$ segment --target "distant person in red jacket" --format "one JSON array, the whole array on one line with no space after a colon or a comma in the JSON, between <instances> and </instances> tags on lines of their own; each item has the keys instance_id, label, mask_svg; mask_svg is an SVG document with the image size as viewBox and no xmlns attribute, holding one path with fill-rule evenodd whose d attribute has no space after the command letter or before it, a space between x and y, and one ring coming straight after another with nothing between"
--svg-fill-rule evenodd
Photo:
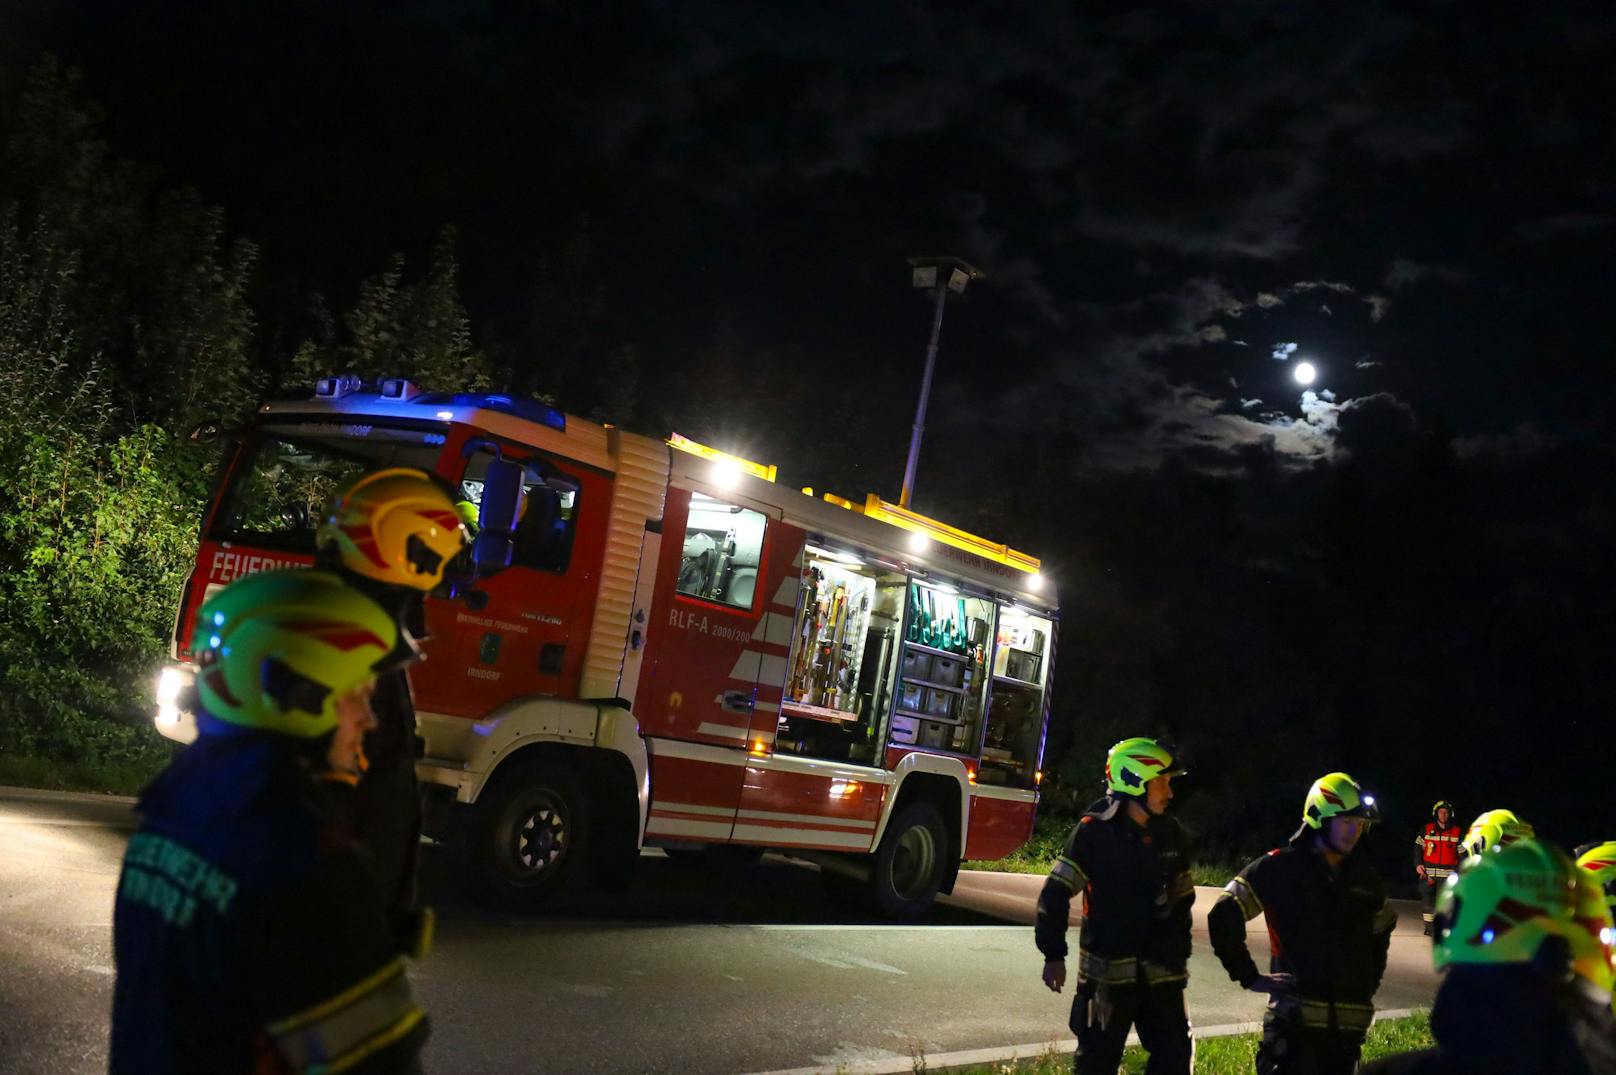
<instances>
[{"instance_id":1,"label":"distant person in red jacket","mask_svg":"<svg viewBox=\"0 0 1616 1075\"><path fill-rule=\"evenodd\" d=\"M1424 935L1431 936L1437 894L1444 883L1458 868L1460 843L1463 834L1455 819L1455 812L1452 804L1446 800L1440 800L1432 807L1432 817L1416 838L1413 860L1419 883L1423 907Z\"/></svg>"}]
</instances>

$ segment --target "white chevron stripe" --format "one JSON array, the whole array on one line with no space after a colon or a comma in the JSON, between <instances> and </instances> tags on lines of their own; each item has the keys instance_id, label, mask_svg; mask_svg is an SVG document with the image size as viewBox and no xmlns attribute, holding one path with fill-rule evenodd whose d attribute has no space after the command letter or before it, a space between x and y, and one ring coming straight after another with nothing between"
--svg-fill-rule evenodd
<instances>
[{"instance_id":1,"label":"white chevron stripe","mask_svg":"<svg viewBox=\"0 0 1616 1075\"><path fill-rule=\"evenodd\" d=\"M756 677L754 681L760 687L783 688L788 670L787 659L781 655L762 654Z\"/></svg>"},{"instance_id":2,"label":"white chevron stripe","mask_svg":"<svg viewBox=\"0 0 1616 1075\"><path fill-rule=\"evenodd\" d=\"M703 837L723 840L730 838L732 827L728 822L706 822L653 817L648 821L646 831L648 835L659 835L681 837Z\"/></svg>"},{"instance_id":3,"label":"white chevron stripe","mask_svg":"<svg viewBox=\"0 0 1616 1075\"><path fill-rule=\"evenodd\" d=\"M782 845L817 845L859 850L867 850L871 847L873 833L845 833L771 827L738 823L734 826L732 839L737 842Z\"/></svg>"},{"instance_id":4,"label":"white chevron stripe","mask_svg":"<svg viewBox=\"0 0 1616 1075\"><path fill-rule=\"evenodd\" d=\"M797 578L782 579L771 605L789 610L794 614L801 584Z\"/></svg>"},{"instance_id":5,"label":"white chevron stripe","mask_svg":"<svg viewBox=\"0 0 1616 1075\"><path fill-rule=\"evenodd\" d=\"M873 832L877 825L875 821L794 813L747 810L738 811L737 817L761 820L791 821L867 830Z\"/></svg>"},{"instance_id":6,"label":"white chevron stripe","mask_svg":"<svg viewBox=\"0 0 1616 1075\"><path fill-rule=\"evenodd\" d=\"M773 612L767 612L759 621L752 635L753 640L759 640L771 645L783 646L789 645L792 636L793 622L791 617Z\"/></svg>"},{"instance_id":7,"label":"white chevron stripe","mask_svg":"<svg viewBox=\"0 0 1616 1075\"><path fill-rule=\"evenodd\" d=\"M691 813L727 817L732 817L735 813L735 808L708 806L704 805L661 801L656 801L651 808L653 814L665 811L683 813Z\"/></svg>"},{"instance_id":8,"label":"white chevron stripe","mask_svg":"<svg viewBox=\"0 0 1616 1075\"><path fill-rule=\"evenodd\" d=\"M739 654L730 674L731 679L754 685L758 680L762 660L764 656L760 651L747 650Z\"/></svg>"},{"instance_id":9,"label":"white chevron stripe","mask_svg":"<svg viewBox=\"0 0 1616 1075\"><path fill-rule=\"evenodd\" d=\"M743 766L747 764L747 756L729 746L722 746L685 741L654 738L649 741L650 753L654 759L671 759L726 766Z\"/></svg>"},{"instance_id":10,"label":"white chevron stripe","mask_svg":"<svg viewBox=\"0 0 1616 1075\"><path fill-rule=\"evenodd\" d=\"M747 728L707 722L702 722L697 729L698 734L737 739L743 741L747 738Z\"/></svg>"}]
</instances>

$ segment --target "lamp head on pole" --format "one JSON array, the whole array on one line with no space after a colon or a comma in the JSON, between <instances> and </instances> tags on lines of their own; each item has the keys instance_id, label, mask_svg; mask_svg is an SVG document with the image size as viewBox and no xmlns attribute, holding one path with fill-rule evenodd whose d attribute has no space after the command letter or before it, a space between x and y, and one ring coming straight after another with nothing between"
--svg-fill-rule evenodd
<instances>
[{"instance_id":1,"label":"lamp head on pole","mask_svg":"<svg viewBox=\"0 0 1616 1075\"><path fill-rule=\"evenodd\" d=\"M983 272L960 258L949 256L915 257L908 259L912 267L912 284L916 289L931 290L943 287L958 295L962 295L970 282L985 276Z\"/></svg>"}]
</instances>

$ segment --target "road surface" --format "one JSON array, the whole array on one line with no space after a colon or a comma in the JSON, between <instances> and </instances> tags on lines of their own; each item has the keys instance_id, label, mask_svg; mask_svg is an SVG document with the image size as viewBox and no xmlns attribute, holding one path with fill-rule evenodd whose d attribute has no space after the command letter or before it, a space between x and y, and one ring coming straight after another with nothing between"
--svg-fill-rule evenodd
<instances>
[{"instance_id":1,"label":"road surface","mask_svg":"<svg viewBox=\"0 0 1616 1075\"><path fill-rule=\"evenodd\" d=\"M646 852L635 891L621 897L598 897L539 916L491 914L461 901L429 847L425 889L441 910L437 947L413 975L434 1027L426 1059L429 1071L506 1075L627 1072L747 1073L896 1059L1065 1039L1069 998L1044 991L1029 926L1039 878L965 873L955 895L924 926L893 926L826 899L813 868L770 857L750 869L716 876ZM128 799L0 789L0 1071L61 1075L103 1071L112 980L110 912L122 848L134 824ZM1202 892L1189 998L1198 1027L1259 1020L1263 1001L1228 982L1205 943L1204 914L1212 892ZM1436 984L1415 913L1399 926L1379 1007L1428 1006ZM1253 952L1265 958L1254 922Z\"/></svg>"}]
</instances>

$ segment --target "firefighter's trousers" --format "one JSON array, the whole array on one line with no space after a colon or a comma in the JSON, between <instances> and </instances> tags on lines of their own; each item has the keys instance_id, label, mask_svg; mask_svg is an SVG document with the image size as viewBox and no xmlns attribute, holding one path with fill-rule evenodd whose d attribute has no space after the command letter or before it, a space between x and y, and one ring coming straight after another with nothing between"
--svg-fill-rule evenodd
<instances>
[{"instance_id":1,"label":"firefighter's trousers","mask_svg":"<svg viewBox=\"0 0 1616 1075\"><path fill-rule=\"evenodd\" d=\"M1426 879L1419 884L1422 901L1422 919L1427 928L1433 924L1436 900L1448 878L1455 871L1446 868L1428 866Z\"/></svg>"},{"instance_id":2,"label":"firefighter's trousers","mask_svg":"<svg viewBox=\"0 0 1616 1075\"><path fill-rule=\"evenodd\" d=\"M1367 1030L1311 1025L1293 1005L1271 1003L1263 1019L1263 1031L1256 1058L1257 1075L1352 1075L1358 1063Z\"/></svg>"},{"instance_id":3,"label":"firefighter's trousers","mask_svg":"<svg viewBox=\"0 0 1616 1075\"><path fill-rule=\"evenodd\" d=\"M416 899L416 877L421 830L420 794L412 756L399 752L389 752L374 760L355 791L355 828L359 841L368 853L368 860L392 922L396 928L413 915Z\"/></svg>"},{"instance_id":4,"label":"firefighter's trousers","mask_svg":"<svg viewBox=\"0 0 1616 1075\"><path fill-rule=\"evenodd\" d=\"M1089 978L1078 982L1069 1024L1077 1039L1074 1069L1077 1075L1116 1075L1131 1027L1137 1029L1142 1047L1149 1053L1146 1075L1189 1075L1194 1054L1185 997L1185 981L1181 979L1150 985L1141 983L1115 984Z\"/></svg>"}]
</instances>

